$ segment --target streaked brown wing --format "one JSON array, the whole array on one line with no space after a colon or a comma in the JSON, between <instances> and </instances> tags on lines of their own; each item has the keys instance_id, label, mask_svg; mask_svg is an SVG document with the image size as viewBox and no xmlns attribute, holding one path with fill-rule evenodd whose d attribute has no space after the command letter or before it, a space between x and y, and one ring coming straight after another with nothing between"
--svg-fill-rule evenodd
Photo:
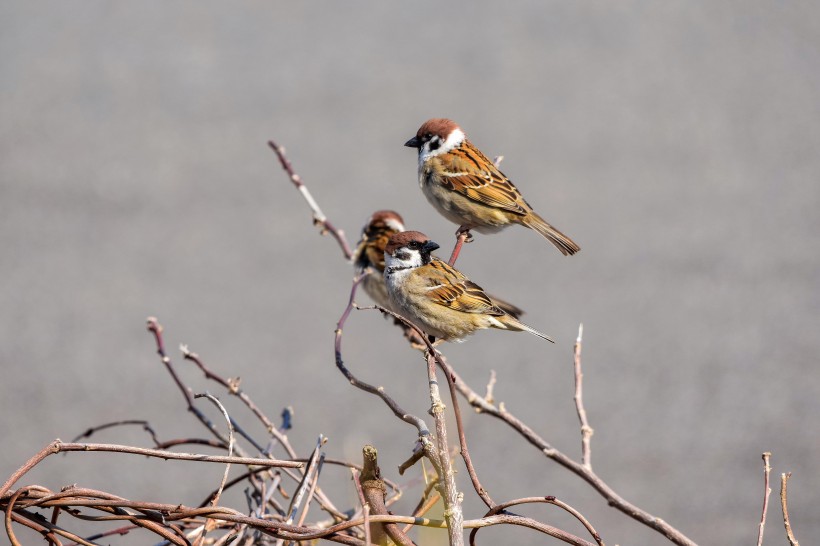
<instances>
[{"instance_id":1,"label":"streaked brown wing","mask_svg":"<svg viewBox=\"0 0 820 546\"><path fill-rule=\"evenodd\" d=\"M515 214L526 215L528 211L528 207L520 193L508 178L485 156L475 147L466 141L461 146L440 157L444 168L442 183L448 186L452 190L482 204L499 208Z\"/></svg>"},{"instance_id":2,"label":"streaked brown wing","mask_svg":"<svg viewBox=\"0 0 820 546\"><path fill-rule=\"evenodd\" d=\"M371 266L382 272L385 267L384 250L390 237L398 231L384 226L376 226L364 234L354 253L354 262L361 268Z\"/></svg>"},{"instance_id":3,"label":"streaked brown wing","mask_svg":"<svg viewBox=\"0 0 820 546\"><path fill-rule=\"evenodd\" d=\"M496 316L505 315L504 311L496 307L480 286L472 282L459 272L440 260L434 260L429 266L428 284L431 288L427 292L431 300L440 305L462 312L488 314Z\"/></svg>"},{"instance_id":4,"label":"streaked brown wing","mask_svg":"<svg viewBox=\"0 0 820 546\"><path fill-rule=\"evenodd\" d=\"M367 252L371 262L376 266L379 271L384 271L385 265L384 250L390 237L396 232L393 230L384 230L379 233L368 247Z\"/></svg>"}]
</instances>

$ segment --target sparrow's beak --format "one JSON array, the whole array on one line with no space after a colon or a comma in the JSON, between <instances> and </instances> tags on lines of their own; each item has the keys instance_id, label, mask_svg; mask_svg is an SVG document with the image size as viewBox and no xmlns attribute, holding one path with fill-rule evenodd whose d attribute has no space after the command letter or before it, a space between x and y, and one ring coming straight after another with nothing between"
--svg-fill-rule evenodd
<instances>
[{"instance_id":1,"label":"sparrow's beak","mask_svg":"<svg viewBox=\"0 0 820 546\"><path fill-rule=\"evenodd\" d=\"M440 245L432 241L428 241L423 244L422 249L424 252L429 253L435 250L440 248Z\"/></svg>"},{"instance_id":2,"label":"sparrow's beak","mask_svg":"<svg viewBox=\"0 0 820 546\"><path fill-rule=\"evenodd\" d=\"M420 143L419 139L415 136L414 137L407 141L403 146L415 148L420 148Z\"/></svg>"}]
</instances>

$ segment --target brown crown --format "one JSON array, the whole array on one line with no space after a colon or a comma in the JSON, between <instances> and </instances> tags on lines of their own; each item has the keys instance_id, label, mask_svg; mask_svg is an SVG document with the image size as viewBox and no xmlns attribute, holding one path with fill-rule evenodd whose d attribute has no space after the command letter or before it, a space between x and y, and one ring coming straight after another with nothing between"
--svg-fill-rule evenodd
<instances>
[{"instance_id":1,"label":"brown crown","mask_svg":"<svg viewBox=\"0 0 820 546\"><path fill-rule=\"evenodd\" d=\"M416 137L421 140L427 140L426 135L437 135L442 139L446 139L452 131L460 127L452 120L444 118L432 118L427 121L421 126L417 132Z\"/></svg>"},{"instance_id":2,"label":"brown crown","mask_svg":"<svg viewBox=\"0 0 820 546\"><path fill-rule=\"evenodd\" d=\"M414 241L423 244L429 241L429 238L423 233L416 231L405 231L394 234L390 239L385 249L385 252L391 255L398 249L405 246Z\"/></svg>"}]
</instances>

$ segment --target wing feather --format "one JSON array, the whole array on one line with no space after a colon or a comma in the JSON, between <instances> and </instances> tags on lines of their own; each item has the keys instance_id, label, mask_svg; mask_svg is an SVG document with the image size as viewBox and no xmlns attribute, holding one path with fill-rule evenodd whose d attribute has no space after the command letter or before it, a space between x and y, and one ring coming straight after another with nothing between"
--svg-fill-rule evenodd
<instances>
[{"instance_id":1,"label":"wing feather","mask_svg":"<svg viewBox=\"0 0 820 546\"><path fill-rule=\"evenodd\" d=\"M437 157L442 161L443 170L441 174L443 178L442 183L451 190L459 193L477 202L523 216L527 214L530 209L518 190L506 176L479 150L466 141L462 145L448 153Z\"/></svg>"},{"instance_id":2,"label":"wing feather","mask_svg":"<svg viewBox=\"0 0 820 546\"><path fill-rule=\"evenodd\" d=\"M481 287L468 279L462 274L441 260L435 259L430 263L427 292L430 299L437 304L460 312L486 314L498 316L507 314L494 304Z\"/></svg>"}]
</instances>

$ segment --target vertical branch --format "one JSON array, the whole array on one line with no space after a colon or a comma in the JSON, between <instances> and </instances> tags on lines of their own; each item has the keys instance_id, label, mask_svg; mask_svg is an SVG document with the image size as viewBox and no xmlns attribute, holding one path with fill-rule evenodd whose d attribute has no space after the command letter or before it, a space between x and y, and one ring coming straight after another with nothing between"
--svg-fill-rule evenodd
<instances>
[{"instance_id":1,"label":"vertical branch","mask_svg":"<svg viewBox=\"0 0 820 546\"><path fill-rule=\"evenodd\" d=\"M589 424L583 403L582 388L583 375L581 365L581 358L583 327L582 322L579 326L578 335L574 348L574 360L575 392L574 399L579 420L581 425L582 447L582 465L588 469L592 469L591 460L591 444L590 440L593 433L593 430Z\"/></svg>"},{"instance_id":2,"label":"vertical branch","mask_svg":"<svg viewBox=\"0 0 820 546\"><path fill-rule=\"evenodd\" d=\"M443 498L445 507L444 516L447 523L450 546L464 546L463 525L463 515L461 505L461 497L457 490L454 474L450 458L445 420L443 415L445 407L441 400L436 375L436 359L434 354L429 348L426 354L431 403L430 413L434 418L435 422L437 446L441 472L440 478L443 486L444 492Z\"/></svg>"},{"instance_id":3,"label":"vertical branch","mask_svg":"<svg viewBox=\"0 0 820 546\"><path fill-rule=\"evenodd\" d=\"M764 462L764 482L765 488L763 505L761 518L759 526L759 531L758 535L757 546L762 546L764 532L765 522L767 514L769 497L771 490L769 484L771 467L770 462L771 452L765 452L761 455Z\"/></svg>"},{"instance_id":4,"label":"vertical branch","mask_svg":"<svg viewBox=\"0 0 820 546\"><path fill-rule=\"evenodd\" d=\"M781 474L781 489L780 493L782 510L785 529L790 546L800 546L792 531L788 512L787 491L787 482L791 476L791 472Z\"/></svg>"},{"instance_id":5,"label":"vertical branch","mask_svg":"<svg viewBox=\"0 0 820 546\"><path fill-rule=\"evenodd\" d=\"M378 454L376 448L370 445L365 445L362 450L363 456L363 464L361 475L362 496L370 512L374 515L388 515L385 500L386 485L381 476L377 458ZM396 523L376 523L371 525L371 531L375 544L382 546L393 543L402 546L414 546L413 542L399 527ZM367 521L364 526L367 528Z\"/></svg>"}]
</instances>

